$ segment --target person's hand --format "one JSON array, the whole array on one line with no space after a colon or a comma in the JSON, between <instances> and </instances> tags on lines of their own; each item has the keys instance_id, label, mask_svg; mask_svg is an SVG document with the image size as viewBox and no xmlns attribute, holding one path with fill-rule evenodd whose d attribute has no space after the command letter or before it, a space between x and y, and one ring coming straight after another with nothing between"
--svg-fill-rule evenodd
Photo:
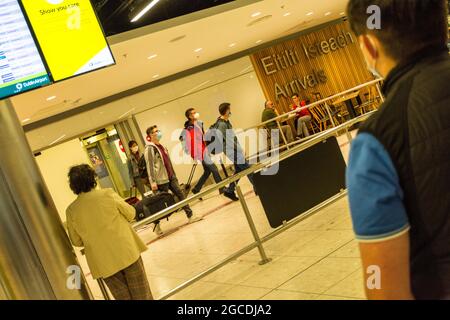
<instances>
[{"instance_id":1,"label":"person's hand","mask_svg":"<svg viewBox=\"0 0 450 320\"><path fill-rule=\"evenodd\" d=\"M151 187L152 189L152 191L157 191L158 189L158 185L156 183L152 183Z\"/></svg>"}]
</instances>

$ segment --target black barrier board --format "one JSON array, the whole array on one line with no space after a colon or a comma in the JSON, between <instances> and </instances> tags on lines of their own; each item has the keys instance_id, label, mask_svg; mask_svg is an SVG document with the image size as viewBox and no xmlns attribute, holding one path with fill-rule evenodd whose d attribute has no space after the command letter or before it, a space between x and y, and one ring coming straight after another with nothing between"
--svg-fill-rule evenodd
<instances>
[{"instance_id":1,"label":"black barrier board","mask_svg":"<svg viewBox=\"0 0 450 320\"><path fill-rule=\"evenodd\" d=\"M276 228L283 224L283 221L289 221L333 196L337 194L343 189L345 189L345 177L346 165L339 146L336 137L332 137L278 163L279 167L278 172L273 175L265 175L261 172L254 175L254 183L270 224L272 228Z\"/></svg>"}]
</instances>

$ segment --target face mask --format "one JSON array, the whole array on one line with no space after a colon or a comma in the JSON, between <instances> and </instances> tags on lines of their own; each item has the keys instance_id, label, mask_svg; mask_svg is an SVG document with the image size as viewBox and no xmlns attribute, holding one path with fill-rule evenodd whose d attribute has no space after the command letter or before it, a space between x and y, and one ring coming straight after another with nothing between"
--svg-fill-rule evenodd
<instances>
[{"instance_id":1,"label":"face mask","mask_svg":"<svg viewBox=\"0 0 450 320\"><path fill-rule=\"evenodd\" d=\"M232 115L232 113L230 111L228 115L230 118Z\"/></svg>"},{"instance_id":2,"label":"face mask","mask_svg":"<svg viewBox=\"0 0 450 320\"><path fill-rule=\"evenodd\" d=\"M137 153L139 149L139 147L137 146L133 147L132 146L131 150L133 153Z\"/></svg>"},{"instance_id":3,"label":"face mask","mask_svg":"<svg viewBox=\"0 0 450 320\"><path fill-rule=\"evenodd\" d=\"M196 114L195 112L194 119L197 120L200 118L200 114L197 112Z\"/></svg>"},{"instance_id":4,"label":"face mask","mask_svg":"<svg viewBox=\"0 0 450 320\"><path fill-rule=\"evenodd\" d=\"M161 140L163 135L162 136L162 132L160 131L158 131L157 136L158 140Z\"/></svg>"},{"instance_id":5,"label":"face mask","mask_svg":"<svg viewBox=\"0 0 450 320\"><path fill-rule=\"evenodd\" d=\"M383 78L383 77L378 71L376 68L376 63L377 65L376 59L373 66L369 64L367 57L366 59L366 54L363 54L367 67L368 70L377 78ZM362 52L365 52L363 43L360 44ZM375 50L376 50L373 42L370 38L368 38L372 45ZM366 51L368 51L367 49Z\"/></svg>"}]
</instances>

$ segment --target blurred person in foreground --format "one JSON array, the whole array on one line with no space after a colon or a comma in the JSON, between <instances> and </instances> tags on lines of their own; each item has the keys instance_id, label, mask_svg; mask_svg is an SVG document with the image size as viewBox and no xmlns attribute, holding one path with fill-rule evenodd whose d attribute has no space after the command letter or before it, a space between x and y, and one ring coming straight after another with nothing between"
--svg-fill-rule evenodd
<instances>
[{"instance_id":1,"label":"blurred person in foreground","mask_svg":"<svg viewBox=\"0 0 450 320\"><path fill-rule=\"evenodd\" d=\"M356 34L369 69L375 76L385 78L383 89L386 100L377 113L364 123L352 145L347 174L348 191L353 225L360 247L367 298L372 299L450 299L450 70L449 52L446 45L448 36L447 23L448 5L446 0L350 0L347 10L351 27Z\"/></svg>"}]
</instances>

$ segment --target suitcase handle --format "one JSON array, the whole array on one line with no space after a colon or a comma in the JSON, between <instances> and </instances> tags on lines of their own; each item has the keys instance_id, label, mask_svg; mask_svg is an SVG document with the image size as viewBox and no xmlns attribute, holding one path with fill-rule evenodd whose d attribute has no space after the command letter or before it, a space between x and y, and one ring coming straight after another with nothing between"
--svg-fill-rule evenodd
<instances>
[{"instance_id":1,"label":"suitcase handle","mask_svg":"<svg viewBox=\"0 0 450 320\"><path fill-rule=\"evenodd\" d=\"M135 194L134 197L137 197L137 188L132 186L130 188L130 198L133 197L133 189L135 190Z\"/></svg>"}]
</instances>

